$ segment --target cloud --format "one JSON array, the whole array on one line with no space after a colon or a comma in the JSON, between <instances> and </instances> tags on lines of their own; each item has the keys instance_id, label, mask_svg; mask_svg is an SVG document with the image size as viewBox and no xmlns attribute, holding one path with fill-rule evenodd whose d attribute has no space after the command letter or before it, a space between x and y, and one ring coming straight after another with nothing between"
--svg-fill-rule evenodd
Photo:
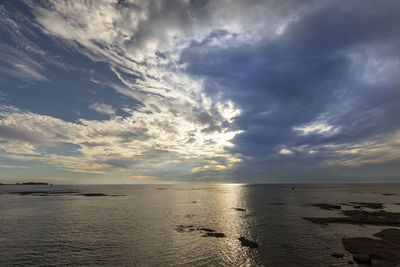
<instances>
[{"instance_id":1,"label":"cloud","mask_svg":"<svg viewBox=\"0 0 400 267\"><path fill-rule=\"evenodd\" d=\"M237 176L242 176L244 172L249 176L257 176L261 179L269 179L271 170L281 170L279 176L288 178L292 174L284 170L288 164L287 159L275 158L276 153L287 154L294 151L300 154L290 160L291 168L305 171L297 176L305 177L312 172L304 167L304 161L325 173L335 173L324 165L324 160L319 151L330 147L323 156L327 158L337 156L336 152L352 144L373 140L386 147L389 141L386 136L396 133L400 124L393 111L400 112L399 107L392 105L399 100L399 79L393 73L400 70L398 43L399 43L398 18L395 14L400 8L399 3L391 1L374 10L375 1L365 2L355 1L344 10L340 2L326 1L315 5L299 3L302 7L298 12L291 10L292 15L284 16L275 25L279 25L275 34L267 33L260 40L256 37L250 41L234 36L227 46L221 46L214 39L223 37L205 36L201 41L193 41L191 45L181 53L181 61L187 72L204 80L203 84L208 94L218 97L230 99L241 112L236 121L243 133L235 137L233 151L242 155L242 160ZM382 164L378 155L367 149L363 152ZM310 147L306 154L299 152L305 147ZM336 173L341 173L340 164L336 164Z\"/></svg>"},{"instance_id":2,"label":"cloud","mask_svg":"<svg viewBox=\"0 0 400 267\"><path fill-rule=\"evenodd\" d=\"M331 125L327 124L324 122L313 122L313 123L306 125L292 128L296 131L300 132L301 135L318 134L326 135L327 136L335 134L339 131L339 129L334 127Z\"/></svg>"},{"instance_id":3,"label":"cloud","mask_svg":"<svg viewBox=\"0 0 400 267\"><path fill-rule=\"evenodd\" d=\"M39 45L35 44L31 39L37 37L37 33L35 31L35 25L29 20L29 16L24 16L21 12L11 11L13 8L7 9L6 6L12 3L4 3L4 5L0 5L0 25L2 26L0 32L2 36L0 39L0 72L9 76L10 76L29 83L44 81L48 81L46 74L46 69L45 65L49 64L50 65L65 68L64 64L60 63L57 59L51 52L42 50Z\"/></svg>"},{"instance_id":4,"label":"cloud","mask_svg":"<svg viewBox=\"0 0 400 267\"><path fill-rule=\"evenodd\" d=\"M3 156L15 160L43 162L58 165L67 170L75 172L102 173L114 170L131 170L137 166L146 165L151 161L155 161L146 168L150 169L157 164L161 165L168 165L164 154L177 154L182 162L189 161L196 158L198 163L211 164L206 159L212 156L222 157L226 163L226 168L233 167L232 162L238 161L225 150L231 145L230 140L237 134L233 132L227 132L208 134L203 134L196 126L185 121L168 121L170 117L131 111L131 116L125 117L114 116L109 120L98 121L94 120L81 120L75 123L67 122L56 118L23 111L7 106L0 111L0 138L2 142L0 146ZM63 143L75 144L77 153L66 154L65 146L58 146ZM47 147L55 147L51 150L42 148ZM215 163L215 165L221 165L220 161Z\"/></svg>"},{"instance_id":5,"label":"cloud","mask_svg":"<svg viewBox=\"0 0 400 267\"><path fill-rule=\"evenodd\" d=\"M114 115L116 113L115 109L111 106L106 104L93 103L88 107L99 112L103 114L110 115Z\"/></svg>"},{"instance_id":6,"label":"cloud","mask_svg":"<svg viewBox=\"0 0 400 267\"><path fill-rule=\"evenodd\" d=\"M294 153L290 150L285 148L282 148L279 152L279 154L285 155L289 155Z\"/></svg>"},{"instance_id":7,"label":"cloud","mask_svg":"<svg viewBox=\"0 0 400 267\"><path fill-rule=\"evenodd\" d=\"M17 70L18 74L16 76L20 75L21 77L35 81L46 81L47 79L42 75L31 67L23 64L14 64L14 66Z\"/></svg>"},{"instance_id":8,"label":"cloud","mask_svg":"<svg viewBox=\"0 0 400 267\"><path fill-rule=\"evenodd\" d=\"M122 97L135 100L136 106L119 106L102 98L90 99L90 109L111 116L105 120L81 118L71 122L10 106L2 109L0 125L1 149L10 157L23 157L23 153L17 153L17 144L23 147L27 158L52 162L70 170L100 172L144 170L145 175L170 178L216 177L220 175L227 179L244 179L251 176L257 181L315 177L349 176L349 168L365 168L398 160L398 155L390 149L391 139L399 130L399 99L400 40L399 19L400 5L398 1L354 1L350 3L339 1L173 1L104 1L50 1L38 3L24 2L29 8L34 28L57 42L57 46L82 54L91 61L107 69L112 75L92 75L88 78L96 85L109 88ZM30 40L24 17L13 18L3 7L4 22L8 34L16 33L17 42L26 44L26 49L13 49L9 43L5 46L10 55L2 55L3 73L30 82L45 82L49 65L58 63L51 55L45 60L48 51ZM43 152L42 148L63 142L77 145L80 157ZM382 156L385 150L391 158Z\"/></svg>"},{"instance_id":9,"label":"cloud","mask_svg":"<svg viewBox=\"0 0 400 267\"><path fill-rule=\"evenodd\" d=\"M203 92L201 81L193 79L183 72L178 61L181 47L189 43L186 39L189 28L194 30L192 39L214 29L197 28L194 22L199 19L205 22L208 18L202 7L182 1L172 1L168 3L161 1L140 1L134 4L122 4L113 1L95 2L72 2L68 3L52 2L48 4L30 5L36 21L44 33L63 39L63 43L85 55L93 61L106 63L118 79L118 83L105 78L96 79L95 82L113 88L116 92L134 99L140 103L139 107L125 109L129 115L125 117L116 116L107 121L79 120L80 133L90 135L93 139L80 142L73 138L66 138L61 140L81 145L80 152L86 155L94 153L114 154L113 158L101 162L110 166L127 167L126 159L118 158L124 155L132 161L149 151L157 150L177 153L185 159L196 158L208 166L204 157L215 156L229 158L235 158L226 150L233 145L230 141L240 132L234 125L234 119L240 112L233 103L222 99L212 99ZM96 102L89 107L106 115L115 115L116 111L114 107ZM87 146L89 143L104 144L108 145Z\"/></svg>"},{"instance_id":10,"label":"cloud","mask_svg":"<svg viewBox=\"0 0 400 267\"><path fill-rule=\"evenodd\" d=\"M136 180L148 180L152 181L157 179L159 177L154 176L144 175L131 175L133 176L129 176L125 177L126 182L127 181Z\"/></svg>"},{"instance_id":11,"label":"cloud","mask_svg":"<svg viewBox=\"0 0 400 267\"><path fill-rule=\"evenodd\" d=\"M0 164L0 168L16 169L22 169L29 168L28 166L14 165L10 165Z\"/></svg>"}]
</instances>

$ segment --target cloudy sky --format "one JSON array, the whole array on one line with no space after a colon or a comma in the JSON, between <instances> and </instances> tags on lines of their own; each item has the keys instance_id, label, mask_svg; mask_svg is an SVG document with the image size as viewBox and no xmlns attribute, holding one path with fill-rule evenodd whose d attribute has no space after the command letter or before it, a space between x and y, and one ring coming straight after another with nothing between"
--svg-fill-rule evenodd
<instances>
[{"instance_id":1,"label":"cloudy sky","mask_svg":"<svg viewBox=\"0 0 400 267\"><path fill-rule=\"evenodd\" d=\"M0 182L45 181L55 183L148 183L187 182L241 182L245 183L282 182L336 182L399 181L400 168L400 1L362 0L311 0L263 1L153 0L28 1L0 1Z\"/></svg>"}]
</instances>

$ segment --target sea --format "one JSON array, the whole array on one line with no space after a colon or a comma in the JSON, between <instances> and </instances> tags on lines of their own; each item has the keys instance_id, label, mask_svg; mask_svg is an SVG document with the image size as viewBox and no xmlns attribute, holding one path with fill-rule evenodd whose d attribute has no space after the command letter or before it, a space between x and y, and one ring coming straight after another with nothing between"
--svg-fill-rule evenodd
<instances>
[{"instance_id":1,"label":"sea","mask_svg":"<svg viewBox=\"0 0 400 267\"><path fill-rule=\"evenodd\" d=\"M353 255L344 250L341 240L346 237L369 237L387 227L340 224L321 225L310 222L302 217L327 217L342 216L339 210L324 210L311 205L321 203L376 202L385 204L385 210L400 212L400 184L175 184L163 185L0 185L0 266L285 266L347 266ZM255 243L257 247L244 246L238 238L242 237ZM224 237L206 236L210 231L222 233ZM344 254L343 258L332 257L332 253ZM43 192L34 194L18 194L18 192ZM100 193L105 195L90 195L90 193Z\"/></svg>"}]
</instances>

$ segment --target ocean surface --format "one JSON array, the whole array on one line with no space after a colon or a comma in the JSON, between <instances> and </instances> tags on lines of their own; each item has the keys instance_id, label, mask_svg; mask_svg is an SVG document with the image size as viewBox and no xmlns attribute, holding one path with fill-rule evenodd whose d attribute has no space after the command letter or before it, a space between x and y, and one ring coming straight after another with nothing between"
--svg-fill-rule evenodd
<instances>
[{"instance_id":1,"label":"ocean surface","mask_svg":"<svg viewBox=\"0 0 400 267\"><path fill-rule=\"evenodd\" d=\"M387 211L400 211L400 206L395 204L400 202L400 184L340 184L322 185L298 184L292 185L284 184L248 185L212 184L200 185L187 184L183 185L84 185L70 186L64 185L46 186L0 185L0 266L175 266L347 266L352 255L344 250L341 239L347 237L370 236L374 233L389 227L340 224L319 225L303 219L303 217L325 217L340 216L340 211L328 211L309 205L314 203L377 202L384 203ZM11 194L22 191L39 191L93 193L103 193L109 196L87 196L75 194ZM224 234L224 238L204 237L205 232L199 228L208 228ZM258 247L253 249L240 245L239 236L258 243ZM345 254L341 260L330 255L335 252Z\"/></svg>"}]
</instances>

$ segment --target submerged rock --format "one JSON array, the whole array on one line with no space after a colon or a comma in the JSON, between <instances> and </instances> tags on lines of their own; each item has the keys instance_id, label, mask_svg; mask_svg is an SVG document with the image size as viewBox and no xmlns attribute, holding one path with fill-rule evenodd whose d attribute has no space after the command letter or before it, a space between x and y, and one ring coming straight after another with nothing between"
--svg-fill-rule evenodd
<instances>
[{"instance_id":1,"label":"submerged rock","mask_svg":"<svg viewBox=\"0 0 400 267\"><path fill-rule=\"evenodd\" d=\"M90 197L103 196L107 196L106 194L100 193L81 193L83 194L78 194L78 195Z\"/></svg>"},{"instance_id":2,"label":"submerged rock","mask_svg":"<svg viewBox=\"0 0 400 267\"><path fill-rule=\"evenodd\" d=\"M365 237L347 238L343 238L342 241L345 249L351 253L354 254L353 259L358 263L366 264L370 264L374 260L378 261L383 266L398 266L400 263L400 230L392 228L393 229L385 229L373 235L381 239L369 238Z\"/></svg>"},{"instance_id":3,"label":"submerged rock","mask_svg":"<svg viewBox=\"0 0 400 267\"><path fill-rule=\"evenodd\" d=\"M346 210L341 212L347 217L329 217L325 218L309 217L304 217L302 218L318 224L341 223L351 224L366 225L394 226L400 226L400 213L392 212L388 212L383 210L374 212L361 211L357 210Z\"/></svg>"},{"instance_id":4,"label":"submerged rock","mask_svg":"<svg viewBox=\"0 0 400 267\"><path fill-rule=\"evenodd\" d=\"M38 194L36 195L42 194L40 195L49 194L49 192L45 191L24 191L22 192L16 192L13 194L18 194L22 196L25 195L31 195Z\"/></svg>"},{"instance_id":5,"label":"submerged rock","mask_svg":"<svg viewBox=\"0 0 400 267\"><path fill-rule=\"evenodd\" d=\"M193 225L186 225L188 226L183 225L180 225L176 226L175 230L178 232L182 233L184 232L193 231L195 230Z\"/></svg>"},{"instance_id":6,"label":"submerged rock","mask_svg":"<svg viewBox=\"0 0 400 267\"><path fill-rule=\"evenodd\" d=\"M246 209L242 208L232 208L238 211L246 211Z\"/></svg>"},{"instance_id":7,"label":"submerged rock","mask_svg":"<svg viewBox=\"0 0 400 267\"><path fill-rule=\"evenodd\" d=\"M358 263L361 264L372 264L371 259L368 255L364 254L357 254L353 256L353 260Z\"/></svg>"},{"instance_id":8,"label":"submerged rock","mask_svg":"<svg viewBox=\"0 0 400 267\"><path fill-rule=\"evenodd\" d=\"M208 232L204 234L203 233L202 237L209 237L224 238L225 236L225 234L224 233L214 232Z\"/></svg>"},{"instance_id":9,"label":"submerged rock","mask_svg":"<svg viewBox=\"0 0 400 267\"><path fill-rule=\"evenodd\" d=\"M215 230L207 228L202 227L198 227L197 230L209 232L215 232Z\"/></svg>"},{"instance_id":10,"label":"submerged rock","mask_svg":"<svg viewBox=\"0 0 400 267\"><path fill-rule=\"evenodd\" d=\"M344 254L338 253L332 253L331 256L335 258L343 258L344 256Z\"/></svg>"},{"instance_id":11,"label":"submerged rock","mask_svg":"<svg viewBox=\"0 0 400 267\"><path fill-rule=\"evenodd\" d=\"M22 196L27 195L32 195L43 196L52 195L69 194L75 194L79 192L73 191L22 191L20 192L15 192L12 194L18 194Z\"/></svg>"},{"instance_id":12,"label":"submerged rock","mask_svg":"<svg viewBox=\"0 0 400 267\"><path fill-rule=\"evenodd\" d=\"M352 205L356 208L364 208L379 209L383 209L384 207L385 206L381 203L362 202L351 202L349 203L354 204L356 205Z\"/></svg>"},{"instance_id":13,"label":"submerged rock","mask_svg":"<svg viewBox=\"0 0 400 267\"><path fill-rule=\"evenodd\" d=\"M212 237L221 238L225 237L225 234L223 233L217 232L213 229L208 228L204 227L196 227L192 225L178 225L175 229L177 232L182 233L186 233L196 231L202 233L203 233L202 237Z\"/></svg>"},{"instance_id":14,"label":"submerged rock","mask_svg":"<svg viewBox=\"0 0 400 267\"><path fill-rule=\"evenodd\" d=\"M341 206L339 205L324 203L321 203L317 204L313 204L311 205L325 210L327 210L341 209Z\"/></svg>"},{"instance_id":15,"label":"submerged rock","mask_svg":"<svg viewBox=\"0 0 400 267\"><path fill-rule=\"evenodd\" d=\"M115 197L118 196L126 196L124 195L110 195L102 193L80 193L82 194L77 194L77 195L90 197L94 197L109 196Z\"/></svg>"},{"instance_id":16,"label":"submerged rock","mask_svg":"<svg viewBox=\"0 0 400 267\"><path fill-rule=\"evenodd\" d=\"M258 244L245 238L246 237L241 237L237 239L241 242L242 247L243 246L245 246L250 248L253 249L258 247Z\"/></svg>"},{"instance_id":17,"label":"submerged rock","mask_svg":"<svg viewBox=\"0 0 400 267\"><path fill-rule=\"evenodd\" d=\"M225 234L219 233L218 233L213 229L208 228L204 227L196 227L192 225L177 225L175 229L177 232L181 233L197 231L201 233L205 233L201 236L206 237L212 237L210 236L219 237L225 237Z\"/></svg>"}]
</instances>

